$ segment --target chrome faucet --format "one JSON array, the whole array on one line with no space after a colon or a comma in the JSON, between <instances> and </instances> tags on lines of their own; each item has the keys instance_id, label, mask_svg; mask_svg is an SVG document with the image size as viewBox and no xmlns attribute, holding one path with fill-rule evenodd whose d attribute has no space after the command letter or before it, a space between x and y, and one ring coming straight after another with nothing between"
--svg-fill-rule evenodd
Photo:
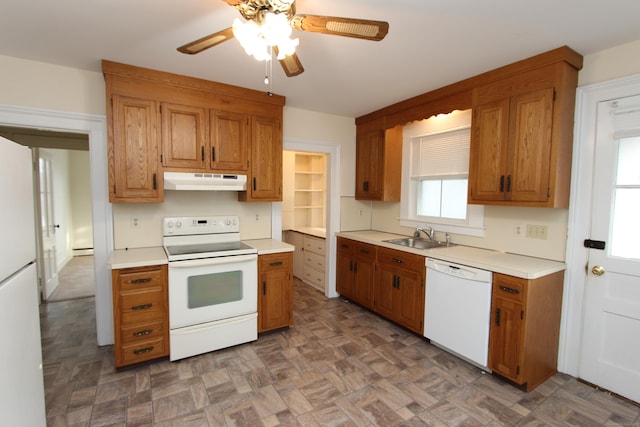
<instances>
[{"instance_id":1,"label":"chrome faucet","mask_svg":"<svg viewBox=\"0 0 640 427\"><path fill-rule=\"evenodd\" d=\"M413 235L416 239L420 237L420 232L424 233L428 238L429 240L433 241L433 238L434 232L433 228L427 225L423 226L425 227L417 227Z\"/></svg>"}]
</instances>

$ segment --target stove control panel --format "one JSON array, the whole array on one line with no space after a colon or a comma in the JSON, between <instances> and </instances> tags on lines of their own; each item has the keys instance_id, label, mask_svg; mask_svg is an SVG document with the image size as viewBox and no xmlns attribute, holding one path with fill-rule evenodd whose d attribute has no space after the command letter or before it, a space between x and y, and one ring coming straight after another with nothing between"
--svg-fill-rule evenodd
<instances>
[{"instance_id":1,"label":"stove control panel","mask_svg":"<svg viewBox=\"0 0 640 427\"><path fill-rule=\"evenodd\" d=\"M231 233L239 233L239 220L238 216L205 216L201 217L167 217L163 219L163 236L182 235L212 234Z\"/></svg>"}]
</instances>

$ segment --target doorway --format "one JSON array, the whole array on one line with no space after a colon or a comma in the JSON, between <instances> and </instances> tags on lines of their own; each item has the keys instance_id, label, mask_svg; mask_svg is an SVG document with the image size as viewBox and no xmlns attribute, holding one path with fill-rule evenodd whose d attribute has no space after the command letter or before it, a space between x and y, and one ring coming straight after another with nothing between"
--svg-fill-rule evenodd
<instances>
[{"instance_id":1,"label":"doorway","mask_svg":"<svg viewBox=\"0 0 640 427\"><path fill-rule=\"evenodd\" d=\"M107 135L106 120L104 116L70 113L40 109L0 105L0 126L4 126L81 134L88 136L90 155L92 212L95 280L95 300L97 343L100 346L114 344L113 327L112 299L110 281L110 271L108 267L108 258L113 250L113 218L111 206L108 201L107 159Z\"/></svg>"},{"instance_id":2,"label":"doorway","mask_svg":"<svg viewBox=\"0 0 640 427\"><path fill-rule=\"evenodd\" d=\"M637 343L632 339L640 330L640 306L636 286L629 286L629 280L638 283L638 260L628 254L623 257L611 242L616 239L615 222L610 220L610 215L616 212L617 189L635 191L635 186L625 184L621 187L616 183L619 177L621 141L640 130L640 119L633 124L616 131L611 125L612 117L616 115L610 108L621 107L635 95L640 95L640 75L578 88L577 99L576 134L574 140L573 170L566 273L559 369L635 401L640 401L635 385L640 377L640 367L637 356ZM585 247L585 238L604 242L604 249ZM640 107L630 107L627 112L640 111ZM600 189L607 181L608 188Z\"/></svg>"}]
</instances>

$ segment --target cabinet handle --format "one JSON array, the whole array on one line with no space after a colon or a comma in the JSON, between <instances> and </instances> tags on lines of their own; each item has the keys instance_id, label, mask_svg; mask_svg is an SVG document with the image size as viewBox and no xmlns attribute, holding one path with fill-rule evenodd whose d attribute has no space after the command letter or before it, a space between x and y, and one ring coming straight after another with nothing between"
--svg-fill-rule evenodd
<instances>
[{"instance_id":1,"label":"cabinet handle","mask_svg":"<svg viewBox=\"0 0 640 427\"><path fill-rule=\"evenodd\" d=\"M503 174L500 178L500 192L504 192L504 180L505 178Z\"/></svg>"},{"instance_id":2,"label":"cabinet handle","mask_svg":"<svg viewBox=\"0 0 640 427\"><path fill-rule=\"evenodd\" d=\"M148 347L147 347L135 350L132 352L136 355L143 354L152 351L154 348L154 346L150 346Z\"/></svg>"},{"instance_id":3,"label":"cabinet handle","mask_svg":"<svg viewBox=\"0 0 640 427\"><path fill-rule=\"evenodd\" d=\"M369 190L369 183L368 181L364 181L363 184L363 191L368 192Z\"/></svg>"},{"instance_id":4,"label":"cabinet handle","mask_svg":"<svg viewBox=\"0 0 640 427\"><path fill-rule=\"evenodd\" d=\"M347 249L350 247L346 244L341 244L340 246L342 247L340 248Z\"/></svg>"},{"instance_id":5,"label":"cabinet handle","mask_svg":"<svg viewBox=\"0 0 640 427\"><path fill-rule=\"evenodd\" d=\"M392 258L392 262L399 264L401 264L403 261L400 259L396 258Z\"/></svg>"},{"instance_id":6,"label":"cabinet handle","mask_svg":"<svg viewBox=\"0 0 640 427\"><path fill-rule=\"evenodd\" d=\"M266 295L266 281L263 281L263 295Z\"/></svg>"},{"instance_id":7,"label":"cabinet handle","mask_svg":"<svg viewBox=\"0 0 640 427\"><path fill-rule=\"evenodd\" d=\"M498 287L503 291L506 292L513 294L519 294L520 292L519 290L504 286L503 287L502 285Z\"/></svg>"},{"instance_id":8,"label":"cabinet handle","mask_svg":"<svg viewBox=\"0 0 640 427\"><path fill-rule=\"evenodd\" d=\"M257 178L253 177L253 191L256 191L257 185L256 179Z\"/></svg>"},{"instance_id":9,"label":"cabinet handle","mask_svg":"<svg viewBox=\"0 0 640 427\"><path fill-rule=\"evenodd\" d=\"M152 180L153 190L156 190L157 188L157 177L155 172L152 176Z\"/></svg>"},{"instance_id":10,"label":"cabinet handle","mask_svg":"<svg viewBox=\"0 0 640 427\"><path fill-rule=\"evenodd\" d=\"M140 279L135 279L131 280L130 284L136 284L152 282L150 281L153 279L149 278L138 278Z\"/></svg>"},{"instance_id":11,"label":"cabinet handle","mask_svg":"<svg viewBox=\"0 0 640 427\"><path fill-rule=\"evenodd\" d=\"M272 262L271 261L270 266L279 266L283 265L283 262L281 261L275 261L277 262Z\"/></svg>"},{"instance_id":12,"label":"cabinet handle","mask_svg":"<svg viewBox=\"0 0 640 427\"><path fill-rule=\"evenodd\" d=\"M215 162L215 147L212 147L212 161Z\"/></svg>"},{"instance_id":13,"label":"cabinet handle","mask_svg":"<svg viewBox=\"0 0 640 427\"><path fill-rule=\"evenodd\" d=\"M396 283L396 289L398 289L399 291L400 287L400 276L397 276Z\"/></svg>"},{"instance_id":14,"label":"cabinet handle","mask_svg":"<svg viewBox=\"0 0 640 427\"><path fill-rule=\"evenodd\" d=\"M205 151L204 146L201 146L201 161L205 162Z\"/></svg>"},{"instance_id":15,"label":"cabinet handle","mask_svg":"<svg viewBox=\"0 0 640 427\"><path fill-rule=\"evenodd\" d=\"M133 333L132 335L135 337L143 336L151 334L153 331L153 329L146 329L144 330L138 331Z\"/></svg>"},{"instance_id":16,"label":"cabinet handle","mask_svg":"<svg viewBox=\"0 0 640 427\"><path fill-rule=\"evenodd\" d=\"M353 271L353 261L350 260L350 265L349 270L352 271Z\"/></svg>"},{"instance_id":17,"label":"cabinet handle","mask_svg":"<svg viewBox=\"0 0 640 427\"><path fill-rule=\"evenodd\" d=\"M369 250L367 249L360 249L360 252L364 254L369 254Z\"/></svg>"},{"instance_id":18,"label":"cabinet handle","mask_svg":"<svg viewBox=\"0 0 640 427\"><path fill-rule=\"evenodd\" d=\"M497 308L496 311L495 320L495 324L496 326L500 326L500 322L501 312L500 308Z\"/></svg>"},{"instance_id":19,"label":"cabinet handle","mask_svg":"<svg viewBox=\"0 0 640 427\"><path fill-rule=\"evenodd\" d=\"M152 304L150 303L146 304L144 304L133 306L130 308L133 310L141 310L148 309L152 307Z\"/></svg>"},{"instance_id":20,"label":"cabinet handle","mask_svg":"<svg viewBox=\"0 0 640 427\"><path fill-rule=\"evenodd\" d=\"M510 192L511 190L511 175L508 175L507 177L506 192Z\"/></svg>"}]
</instances>

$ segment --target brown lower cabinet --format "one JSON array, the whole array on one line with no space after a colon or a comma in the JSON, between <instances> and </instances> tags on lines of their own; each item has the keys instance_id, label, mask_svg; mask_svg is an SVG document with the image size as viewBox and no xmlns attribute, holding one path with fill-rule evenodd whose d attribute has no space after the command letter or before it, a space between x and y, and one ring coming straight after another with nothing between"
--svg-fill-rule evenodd
<instances>
[{"instance_id":1,"label":"brown lower cabinet","mask_svg":"<svg viewBox=\"0 0 640 427\"><path fill-rule=\"evenodd\" d=\"M259 333L291 326L293 322L293 252L288 252L271 254L259 255L258 264L258 275L259 279L258 288L258 329Z\"/></svg>"},{"instance_id":2,"label":"brown lower cabinet","mask_svg":"<svg viewBox=\"0 0 640 427\"><path fill-rule=\"evenodd\" d=\"M405 252L376 246L341 237L337 239L337 266L336 289L343 296L413 331L422 335L425 297L425 257Z\"/></svg>"},{"instance_id":3,"label":"brown lower cabinet","mask_svg":"<svg viewBox=\"0 0 640 427\"><path fill-rule=\"evenodd\" d=\"M114 312L114 351L115 367L117 368L162 357L169 356L168 290L167 283L167 265L152 266L118 269L112 271L113 308Z\"/></svg>"},{"instance_id":4,"label":"brown lower cabinet","mask_svg":"<svg viewBox=\"0 0 640 427\"><path fill-rule=\"evenodd\" d=\"M528 280L497 273L493 274L492 311L489 351L489 368L495 373L519 385L528 392L556 373L564 273L561 271L541 278Z\"/></svg>"}]
</instances>

